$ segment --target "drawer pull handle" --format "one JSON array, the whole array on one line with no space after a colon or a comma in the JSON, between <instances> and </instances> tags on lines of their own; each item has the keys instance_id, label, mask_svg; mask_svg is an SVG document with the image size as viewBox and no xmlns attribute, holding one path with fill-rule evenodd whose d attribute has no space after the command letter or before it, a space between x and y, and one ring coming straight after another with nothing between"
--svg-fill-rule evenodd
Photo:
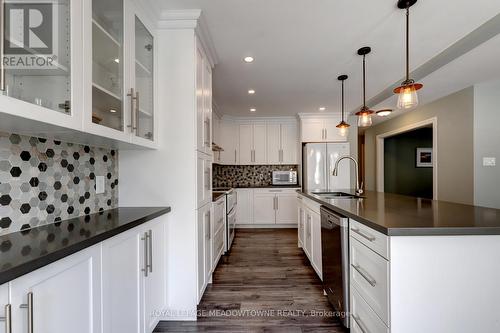
<instances>
[{"instance_id":1,"label":"drawer pull handle","mask_svg":"<svg viewBox=\"0 0 500 333\"><path fill-rule=\"evenodd\" d=\"M27 295L27 303L25 304L21 304L20 307L22 309L27 309L27 319L28 329L28 333L33 333L33 292L29 292Z\"/></svg>"},{"instance_id":2,"label":"drawer pull handle","mask_svg":"<svg viewBox=\"0 0 500 333\"><path fill-rule=\"evenodd\" d=\"M351 228L352 231L357 234L371 242L372 242L376 240L376 237L369 235L366 234L362 232L358 229L356 228Z\"/></svg>"},{"instance_id":3,"label":"drawer pull handle","mask_svg":"<svg viewBox=\"0 0 500 333\"><path fill-rule=\"evenodd\" d=\"M358 265L353 265L353 267L368 283L373 287L377 286L376 285L376 280L371 277L365 270Z\"/></svg>"},{"instance_id":4,"label":"drawer pull handle","mask_svg":"<svg viewBox=\"0 0 500 333\"><path fill-rule=\"evenodd\" d=\"M354 320L355 321L362 332L363 333L369 333L369 331L367 330L362 322L359 317L358 317L353 314L352 316Z\"/></svg>"}]
</instances>

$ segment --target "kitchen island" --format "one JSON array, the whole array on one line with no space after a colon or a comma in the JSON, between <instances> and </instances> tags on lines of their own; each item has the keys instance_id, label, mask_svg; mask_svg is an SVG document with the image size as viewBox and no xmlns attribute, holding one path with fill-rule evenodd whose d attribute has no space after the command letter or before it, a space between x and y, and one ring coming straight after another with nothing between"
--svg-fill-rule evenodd
<instances>
[{"instance_id":1,"label":"kitchen island","mask_svg":"<svg viewBox=\"0 0 500 333\"><path fill-rule=\"evenodd\" d=\"M377 192L365 192L362 198L325 199L318 195L307 191L298 191L299 211L299 244L310 257L314 267L321 269L317 253L321 250L321 221L317 214L318 207L323 206L337 214L349 218L349 287L351 332L390 332L394 333L429 332L500 332L500 314L497 310L497 302L500 297L500 259L500 210Z\"/></svg>"}]
</instances>

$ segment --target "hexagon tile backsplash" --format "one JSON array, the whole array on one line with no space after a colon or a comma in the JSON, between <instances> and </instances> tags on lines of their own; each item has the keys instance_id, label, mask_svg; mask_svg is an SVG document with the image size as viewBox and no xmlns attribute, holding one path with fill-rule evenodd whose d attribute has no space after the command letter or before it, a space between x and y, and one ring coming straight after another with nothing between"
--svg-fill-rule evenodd
<instances>
[{"instance_id":1,"label":"hexagon tile backsplash","mask_svg":"<svg viewBox=\"0 0 500 333\"><path fill-rule=\"evenodd\" d=\"M51 223L116 207L118 203L118 151L69 143L47 139L0 132L0 234L10 233L43 224ZM95 194L95 180L96 176L104 176L106 185L104 194Z\"/></svg>"}]
</instances>

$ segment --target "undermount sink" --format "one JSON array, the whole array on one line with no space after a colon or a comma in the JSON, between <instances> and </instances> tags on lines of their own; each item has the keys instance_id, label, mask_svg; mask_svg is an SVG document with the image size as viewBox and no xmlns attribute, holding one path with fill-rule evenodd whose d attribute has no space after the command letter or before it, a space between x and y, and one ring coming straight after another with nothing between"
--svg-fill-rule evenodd
<instances>
[{"instance_id":1,"label":"undermount sink","mask_svg":"<svg viewBox=\"0 0 500 333\"><path fill-rule=\"evenodd\" d=\"M350 193L342 192L314 192L312 193L326 199L333 199L348 198L346 199L355 198L361 198L361 197Z\"/></svg>"}]
</instances>

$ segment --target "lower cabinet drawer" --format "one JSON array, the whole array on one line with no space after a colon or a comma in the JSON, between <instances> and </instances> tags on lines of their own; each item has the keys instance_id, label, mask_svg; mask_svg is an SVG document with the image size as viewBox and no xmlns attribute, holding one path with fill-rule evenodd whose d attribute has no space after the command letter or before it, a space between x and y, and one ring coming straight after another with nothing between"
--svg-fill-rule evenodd
<instances>
[{"instance_id":1,"label":"lower cabinet drawer","mask_svg":"<svg viewBox=\"0 0 500 333\"><path fill-rule=\"evenodd\" d=\"M390 333L388 328L377 315L364 300L355 288L351 288L351 314L350 323L351 333Z\"/></svg>"},{"instance_id":2,"label":"lower cabinet drawer","mask_svg":"<svg viewBox=\"0 0 500 333\"><path fill-rule=\"evenodd\" d=\"M389 293L388 289L389 283L389 262L351 236L350 241L350 259L351 263L350 274L351 286L355 288L362 297L382 320L387 325L389 325L389 308L388 304L389 300Z\"/></svg>"}]
</instances>

